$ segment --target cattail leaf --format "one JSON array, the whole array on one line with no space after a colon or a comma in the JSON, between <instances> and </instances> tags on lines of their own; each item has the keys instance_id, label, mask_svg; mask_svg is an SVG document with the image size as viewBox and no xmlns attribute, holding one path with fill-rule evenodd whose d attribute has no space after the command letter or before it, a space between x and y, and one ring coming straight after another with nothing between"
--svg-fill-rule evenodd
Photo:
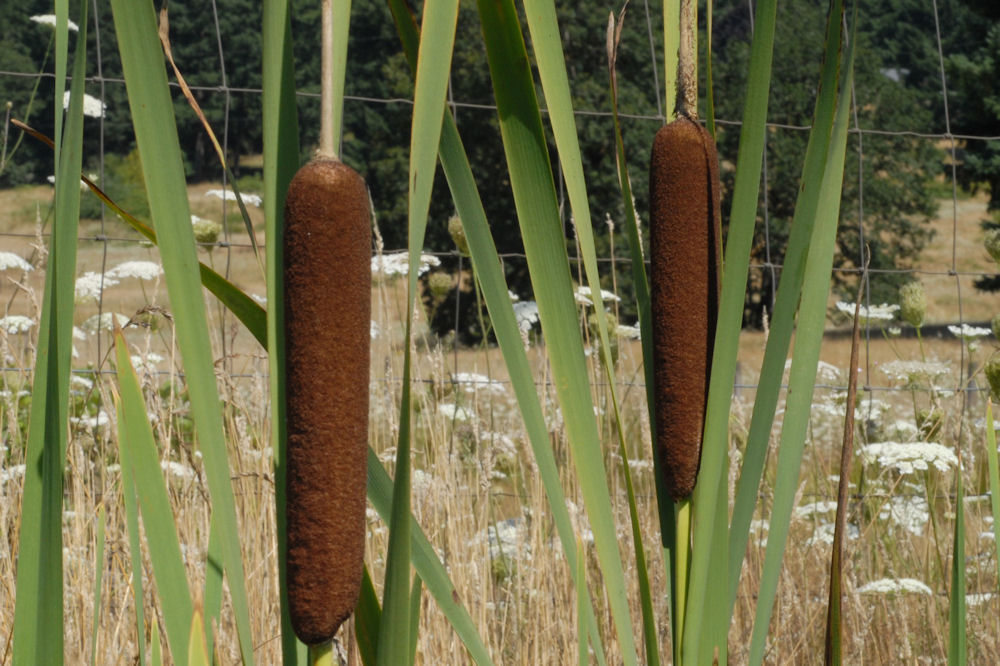
<instances>
[{"instance_id":1,"label":"cattail leaf","mask_svg":"<svg viewBox=\"0 0 1000 666\"><path fill-rule=\"evenodd\" d=\"M828 24L828 40L838 47L827 51L833 57L824 62L824 70L840 71L836 110L817 202L815 225L807 252L785 414L779 446L778 468L764 566L759 589L749 660L750 664L761 664L788 533L811 410L811 404L824 327L840 208L848 122L852 92L855 37L849 39L841 70L841 27L843 20L843 4L836 0L831 8Z\"/></svg>"},{"instance_id":2,"label":"cattail leaf","mask_svg":"<svg viewBox=\"0 0 1000 666\"><path fill-rule=\"evenodd\" d=\"M138 649L140 666L146 666L146 633L144 608L143 575L138 514L135 486L132 473L127 473L127 467L121 453L118 459L122 470L121 476L122 492L125 508L131 570L131 582L135 614ZM119 433L124 432L123 413L119 408L116 415L117 429ZM119 437L119 444L123 440Z\"/></svg>"},{"instance_id":3,"label":"cattail leaf","mask_svg":"<svg viewBox=\"0 0 1000 666\"><path fill-rule=\"evenodd\" d=\"M202 615L200 609L196 609L192 616L190 635L187 654L187 663L191 666L210 666L210 661L205 639L204 626Z\"/></svg>"},{"instance_id":4,"label":"cattail leaf","mask_svg":"<svg viewBox=\"0 0 1000 666\"><path fill-rule=\"evenodd\" d=\"M381 610L376 592L367 565L363 569L361 590L357 607L354 617L355 637L363 666L375 666L376 660L376 653L381 616Z\"/></svg>"},{"instance_id":5,"label":"cattail leaf","mask_svg":"<svg viewBox=\"0 0 1000 666\"><path fill-rule=\"evenodd\" d=\"M988 398L986 413L986 449L989 479L991 512L993 520L992 524L994 536L994 541L997 555L996 559L998 575L998 581L1000 581L1000 465L998 465L998 454L996 432L993 419L992 400ZM998 582L998 590L1000 590L1000 582Z\"/></svg>"},{"instance_id":6,"label":"cattail leaf","mask_svg":"<svg viewBox=\"0 0 1000 666\"><path fill-rule=\"evenodd\" d=\"M795 325L795 316L800 299L805 271L805 262L816 219L820 185L828 151L830 130L832 126L836 101L837 71L834 59L839 51L839 38L835 39L829 31L840 28L829 24L822 81L814 112L813 126L805 153L802 176L803 187L797 199L784 265L779 283L755 401L739 480L730 531L729 586L730 616L735 605L740 574L763 471L789 347Z\"/></svg>"},{"instance_id":7,"label":"cattail leaf","mask_svg":"<svg viewBox=\"0 0 1000 666\"><path fill-rule=\"evenodd\" d=\"M223 587L224 565L221 537L221 531L217 525L218 515L213 512L209 522L209 534L205 568L205 577L203 598L204 633L207 653L212 655L215 650L214 643L213 620L219 627L221 623L221 611Z\"/></svg>"},{"instance_id":8,"label":"cattail leaf","mask_svg":"<svg viewBox=\"0 0 1000 666\"><path fill-rule=\"evenodd\" d=\"M421 35L416 68L409 176L409 257L418 257L423 248L452 55L458 11L458 0L429 0L424 4L422 24L425 28ZM409 632L410 530L410 385L413 312L417 293L418 261L411 261L409 271L402 393L394 488L385 579L382 622L394 631L379 631L377 664L389 666L411 663Z\"/></svg>"},{"instance_id":9,"label":"cattail leaf","mask_svg":"<svg viewBox=\"0 0 1000 666\"><path fill-rule=\"evenodd\" d=\"M218 392L215 379L211 346L205 344L209 337L183 166L162 53L157 37L156 19L151 3L114 0L112 10L138 149L144 166L143 175L153 222L158 236L168 292L173 312L178 345L183 361L197 438L204 460L213 512L219 512L225 564L242 658L247 665L254 662L244 568Z\"/></svg>"},{"instance_id":10,"label":"cattail leaf","mask_svg":"<svg viewBox=\"0 0 1000 666\"><path fill-rule=\"evenodd\" d=\"M607 480L594 414L581 333L578 326L570 269L559 213L553 176L526 49L513 2L479 1L479 9L513 194L557 394L567 430L573 461L594 535L609 605L615 624L623 662L631 664L637 661L635 642Z\"/></svg>"},{"instance_id":11,"label":"cattail leaf","mask_svg":"<svg viewBox=\"0 0 1000 666\"><path fill-rule=\"evenodd\" d=\"M433 596L442 612L451 624L476 663L482 665L493 663L472 619L461 603L461 598L433 547L414 517L411 514L411 559L415 569ZM380 462L374 450L368 447L368 494L369 500L384 522L388 522L392 514L394 486L393 481Z\"/></svg>"},{"instance_id":12,"label":"cattail leaf","mask_svg":"<svg viewBox=\"0 0 1000 666\"><path fill-rule=\"evenodd\" d=\"M536 61L569 200L586 276L592 294L601 294L601 284L583 166L561 38L554 3L543 0L525 0L524 7ZM630 519L643 618L644 636L646 640L646 664L659 664L656 636L656 621L652 611L649 581L630 471L626 462L622 467L630 509ZM602 362L614 415L619 452L623 461L627 461L624 428L606 312L599 297L594 298L594 307Z\"/></svg>"},{"instance_id":13,"label":"cattail leaf","mask_svg":"<svg viewBox=\"0 0 1000 666\"><path fill-rule=\"evenodd\" d=\"M520 334L502 269L474 178L453 118L445 113L439 152L442 166L469 245L474 271L480 286L522 416L551 512L571 574L576 570L575 537L550 442L548 432L531 369ZM389 0L390 5L405 53L413 69L416 62L417 27L402 0ZM604 656L591 601L587 600L588 624L595 655L599 664L604 664ZM425 575L425 584L440 605L442 598Z\"/></svg>"},{"instance_id":14,"label":"cattail leaf","mask_svg":"<svg viewBox=\"0 0 1000 666\"><path fill-rule=\"evenodd\" d=\"M262 7L262 85L264 212L265 216L267 297L266 342L268 357L271 418L271 439L274 453L276 537L278 544L287 543L286 496L287 429L285 388L284 291L284 262L282 246L277 240L284 236L284 201L288 186L299 166L298 125L290 21L290 0L264 0ZM282 658L285 666L305 664L307 656L306 647L298 640L291 627L287 595L286 550L280 547L277 552L279 584L281 592L281 626Z\"/></svg>"},{"instance_id":15,"label":"cattail leaf","mask_svg":"<svg viewBox=\"0 0 1000 666\"><path fill-rule=\"evenodd\" d=\"M158 595L171 654L178 663L184 661L188 654L188 645L193 607L187 583L186 572L178 538L175 521L159 459L159 452L155 442L138 378L132 366L126 341L118 328L114 334L118 382L118 441L120 465L125 487L134 489L137 495Z\"/></svg>"},{"instance_id":16,"label":"cattail leaf","mask_svg":"<svg viewBox=\"0 0 1000 666\"><path fill-rule=\"evenodd\" d=\"M66 456L75 272L80 196L78 176L82 166L83 105L86 52L87 3L82 0L76 4L76 16L80 31L76 38L69 106L63 118L63 95L67 76L69 0L55 1L56 24L55 41L55 204L54 225L48 247L47 266L33 381L21 507L13 631L12 659L15 664L61 664L64 658L62 537L63 469Z\"/></svg>"}]
</instances>

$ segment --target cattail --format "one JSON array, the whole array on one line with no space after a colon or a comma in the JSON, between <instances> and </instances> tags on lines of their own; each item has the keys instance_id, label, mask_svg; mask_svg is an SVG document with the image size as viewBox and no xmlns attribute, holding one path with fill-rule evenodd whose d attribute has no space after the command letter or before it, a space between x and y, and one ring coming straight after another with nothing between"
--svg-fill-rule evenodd
<instances>
[{"instance_id":1,"label":"cattail","mask_svg":"<svg viewBox=\"0 0 1000 666\"><path fill-rule=\"evenodd\" d=\"M666 490L675 501L689 497L694 487L700 460L703 428L719 300L720 200L717 151L711 135L696 122L682 116L660 129L654 140L650 170L650 210L651 285L656 434L656 446L663 471Z\"/></svg>"},{"instance_id":2,"label":"cattail","mask_svg":"<svg viewBox=\"0 0 1000 666\"><path fill-rule=\"evenodd\" d=\"M285 205L286 224L284 246L287 431L287 589L292 626L299 639L311 646L329 641L356 606L359 594L364 554L370 341L371 231L368 194L362 177L337 159L317 158L300 169L290 184Z\"/></svg>"}]
</instances>

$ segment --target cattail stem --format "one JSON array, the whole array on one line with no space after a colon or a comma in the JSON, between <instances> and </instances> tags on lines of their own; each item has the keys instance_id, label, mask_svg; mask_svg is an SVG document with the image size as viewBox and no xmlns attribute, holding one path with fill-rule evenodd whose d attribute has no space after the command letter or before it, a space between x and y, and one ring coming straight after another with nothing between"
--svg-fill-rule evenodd
<instances>
[{"instance_id":1,"label":"cattail stem","mask_svg":"<svg viewBox=\"0 0 1000 666\"><path fill-rule=\"evenodd\" d=\"M677 93L676 110L678 115L693 119L698 118L697 105L697 0L681 0L679 16L679 42L677 66Z\"/></svg>"},{"instance_id":2,"label":"cattail stem","mask_svg":"<svg viewBox=\"0 0 1000 666\"><path fill-rule=\"evenodd\" d=\"M325 158L336 159L339 155L339 141L343 124L343 105L351 0L322 0L321 83L321 120L318 156Z\"/></svg>"}]
</instances>

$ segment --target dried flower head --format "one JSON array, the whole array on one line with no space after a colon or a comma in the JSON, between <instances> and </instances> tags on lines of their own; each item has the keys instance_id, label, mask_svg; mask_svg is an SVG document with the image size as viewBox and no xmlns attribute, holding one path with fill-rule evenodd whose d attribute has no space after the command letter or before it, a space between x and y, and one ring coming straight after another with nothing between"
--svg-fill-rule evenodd
<instances>
[{"instance_id":1,"label":"dried flower head","mask_svg":"<svg viewBox=\"0 0 1000 666\"><path fill-rule=\"evenodd\" d=\"M984 368L984 373L989 384L991 393L995 401L1000 401L1000 357L994 355L986 364Z\"/></svg>"},{"instance_id":2,"label":"dried flower head","mask_svg":"<svg viewBox=\"0 0 1000 666\"><path fill-rule=\"evenodd\" d=\"M994 261L1000 264L1000 229L993 228L987 231L984 238L984 247Z\"/></svg>"},{"instance_id":3,"label":"dried flower head","mask_svg":"<svg viewBox=\"0 0 1000 666\"><path fill-rule=\"evenodd\" d=\"M213 221L202 218L192 214L191 219L196 242L203 244L214 244L222 230L221 225Z\"/></svg>"},{"instance_id":4,"label":"dried flower head","mask_svg":"<svg viewBox=\"0 0 1000 666\"><path fill-rule=\"evenodd\" d=\"M461 219L458 215L453 215L448 221L448 231L452 239L460 253L465 256L469 256L470 252L468 242Z\"/></svg>"},{"instance_id":5,"label":"dried flower head","mask_svg":"<svg viewBox=\"0 0 1000 666\"><path fill-rule=\"evenodd\" d=\"M922 283L914 281L906 284L901 287L899 291L901 316L906 322L917 328L921 327L925 320L927 306L925 293Z\"/></svg>"}]
</instances>

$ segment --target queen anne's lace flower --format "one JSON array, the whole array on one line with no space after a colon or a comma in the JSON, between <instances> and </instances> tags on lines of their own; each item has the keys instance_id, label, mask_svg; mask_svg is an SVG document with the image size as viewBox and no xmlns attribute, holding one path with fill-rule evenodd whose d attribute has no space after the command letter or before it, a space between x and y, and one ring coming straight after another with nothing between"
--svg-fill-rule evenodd
<instances>
[{"instance_id":1,"label":"queen anne's lace flower","mask_svg":"<svg viewBox=\"0 0 1000 666\"><path fill-rule=\"evenodd\" d=\"M135 278L143 280L153 280L162 274L163 270L159 264L149 261L133 260L135 261L127 261L106 272L106 277L110 276L114 278Z\"/></svg>"},{"instance_id":2,"label":"queen anne's lace flower","mask_svg":"<svg viewBox=\"0 0 1000 666\"><path fill-rule=\"evenodd\" d=\"M946 328L955 336L965 340L971 340L991 334L991 329L972 326L968 324L963 324L959 326L950 325Z\"/></svg>"},{"instance_id":3,"label":"queen anne's lace flower","mask_svg":"<svg viewBox=\"0 0 1000 666\"><path fill-rule=\"evenodd\" d=\"M371 268L373 275L387 278L409 274L409 258L407 250L373 256L371 260ZM422 275L432 268L440 265L440 260L435 256L427 254L421 254L418 269L418 275Z\"/></svg>"},{"instance_id":4,"label":"queen anne's lace flower","mask_svg":"<svg viewBox=\"0 0 1000 666\"><path fill-rule=\"evenodd\" d=\"M104 274L88 271L78 278L75 283L75 301L79 303L99 300L104 289L118 284L118 280L108 274Z\"/></svg>"},{"instance_id":5,"label":"queen anne's lace flower","mask_svg":"<svg viewBox=\"0 0 1000 666\"><path fill-rule=\"evenodd\" d=\"M103 117L106 110L106 105L103 101L88 94L84 94L83 105L83 115L90 117L99 118ZM63 101L63 107L68 109L71 92L67 90L64 92Z\"/></svg>"},{"instance_id":6,"label":"queen anne's lace flower","mask_svg":"<svg viewBox=\"0 0 1000 666\"><path fill-rule=\"evenodd\" d=\"M856 590L860 594L880 594L913 593L928 595L933 595L932 590L925 584L918 580L910 578L892 579L888 578L884 578L879 580L869 582Z\"/></svg>"},{"instance_id":7,"label":"queen anne's lace flower","mask_svg":"<svg viewBox=\"0 0 1000 666\"><path fill-rule=\"evenodd\" d=\"M578 303L587 306L593 306L592 292L589 286L581 285L575 290L575 298ZM619 302L622 300L615 293L602 289L600 293L602 301L608 301Z\"/></svg>"},{"instance_id":8,"label":"queen anne's lace flower","mask_svg":"<svg viewBox=\"0 0 1000 666\"><path fill-rule=\"evenodd\" d=\"M205 196L209 196L231 201L237 201L236 194L230 190L213 189L205 192ZM241 193L244 204L251 205L259 208L262 204L262 198L259 194L245 193Z\"/></svg>"},{"instance_id":9,"label":"queen anne's lace flower","mask_svg":"<svg viewBox=\"0 0 1000 666\"><path fill-rule=\"evenodd\" d=\"M926 471L932 466L940 471L945 472L958 464L957 457L952 450L938 443L924 442L901 443L895 442L883 442L866 445L858 451L866 465L876 462L881 466L894 468L901 474L910 474L916 471Z\"/></svg>"},{"instance_id":10,"label":"queen anne's lace flower","mask_svg":"<svg viewBox=\"0 0 1000 666\"><path fill-rule=\"evenodd\" d=\"M9 252L0 252L0 271L11 269L15 269L26 272L32 270L32 266L19 255Z\"/></svg>"},{"instance_id":11,"label":"queen anne's lace flower","mask_svg":"<svg viewBox=\"0 0 1000 666\"><path fill-rule=\"evenodd\" d=\"M28 332L35 322L31 318L20 315L8 315L0 319L0 329L10 335L14 335Z\"/></svg>"},{"instance_id":12,"label":"queen anne's lace flower","mask_svg":"<svg viewBox=\"0 0 1000 666\"><path fill-rule=\"evenodd\" d=\"M900 309L900 305L882 303L884 304L869 307L861 305L859 312L859 317L862 321L871 320L891 321L894 317L894 313ZM843 302L838 302L836 305L837 310L848 315L853 318L855 310L855 304Z\"/></svg>"},{"instance_id":13,"label":"queen anne's lace flower","mask_svg":"<svg viewBox=\"0 0 1000 666\"><path fill-rule=\"evenodd\" d=\"M514 312L519 329L523 332L529 331L535 323L539 321L538 307L536 301L523 301L513 304Z\"/></svg>"},{"instance_id":14,"label":"queen anne's lace flower","mask_svg":"<svg viewBox=\"0 0 1000 666\"><path fill-rule=\"evenodd\" d=\"M31 16L30 20L39 24L55 28L57 19L54 14L46 14ZM68 23L68 30L75 32L78 32L79 29L77 24L71 20L67 19Z\"/></svg>"}]
</instances>

